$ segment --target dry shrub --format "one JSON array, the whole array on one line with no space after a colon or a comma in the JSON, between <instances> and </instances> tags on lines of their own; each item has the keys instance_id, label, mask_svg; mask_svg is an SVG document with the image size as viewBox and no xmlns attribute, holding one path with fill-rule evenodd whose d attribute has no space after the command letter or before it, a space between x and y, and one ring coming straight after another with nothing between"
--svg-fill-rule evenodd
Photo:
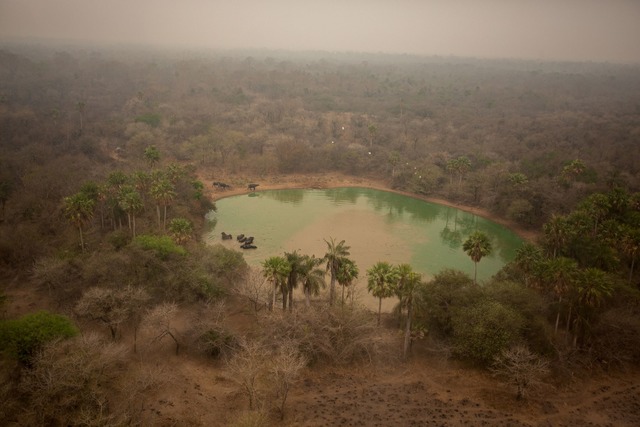
<instances>
[{"instance_id":1,"label":"dry shrub","mask_svg":"<svg viewBox=\"0 0 640 427\"><path fill-rule=\"evenodd\" d=\"M542 384L541 379L549 374L549 365L548 361L529 351L529 349L521 345L517 345L508 349L504 349L495 357L491 371L494 375L502 378L516 387L517 394L516 395L518 400L524 398L529 391L538 387Z\"/></svg>"},{"instance_id":2,"label":"dry shrub","mask_svg":"<svg viewBox=\"0 0 640 427\"><path fill-rule=\"evenodd\" d=\"M249 398L249 409L263 411L276 410L280 415L280 419L284 419L286 402L290 389L298 379L302 370L307 364L306 358L300 353L298 343L290 341L281 342L276 346L255 340L241 340L238 351L227 360L227 367L232 379L240 386L241 392Z\"/></svg>"},{"instance_id":3,"label":"dry shrub","mask_svg":"<svg viewBox=\"0 0 640 427\"><path fill-rule=\"evenodd\" d=\"M151 309L142 321L143 328L149 332L153 337L151 341L152 344L162 341L167 336L171 338L176 346L175 352L178 356L182 340L180 333L174 325L178 312L178 304L165 302L158 305Z\"/></svg>"},{"instance_id":4,"label":"dry shrub","mask_svg":"<svg viewBox=\"0 0 640 427\"><path fill-rule=\"evenodd\" d=\"M78 266L71 260L58 257L41 257L36 260L31 271L34 282L40 286L47 289L50 295L54 294L59 297L65 294L70 286L78 276L79 272Z\"/></svg>"},{"instance_id":5,"label":"dry shrub","mask_svg":"<svg viewBox=\"0 0 640 427\"><path fill-rule=\"evenodd\" d=\"M24 414L26 423L41 425L121 425L129 418L125 411L112 411L112 401L119 389L117 381L125 367L126 352L123 346L108 342L93 334L74 339L56 342L45 347L34 360L33 367L24 374L20 387L28 401L29 411Z\"/></svg>"},{"instance_id":6,"label":"dry shrub","mask_svg":"<svg viewBox=\"0 0 640 427\"><path fill-rule=\"evenodd\" d=\"M619 309L613 309L603 313L598 322L591 331L592 341L591 356L600 364L606 366L612 365L623 366L627 364L634 365L640 363L640 345L638 345L638 338L640 335L640 319L637 312L632 309L621 308Z\"/></svg>"},{"instance_id":7,"label":"dry shrub","mask_svg":"<svg viewBox=\"0 0 640 427\"><path fill-rule=\"evenodd\" d=\"M220 301L205 303L194 309L193 315L189 323L190 327L186 334L186 339L198 350L209 356L216 358L228 356L238 345L237 340L228 327L226 322L227 314L226 306L224 299Z\"/></svg>"},{"instance_id":8,"label":"dry shrub","mask_svg":"<svg viewBox=\"0 0 640 427\"><path fill-rule=\"evenodd\" d=\"M269 358L269 351L267 347L258 341L251 341L243 340L240 344L240 348L227 362L227 369L231 375L231 379L237 383L241 387L243 394L246 394L249 400L249 409L253 410L260 400L261 383L267 370L267 365Z\"/></svg>"},{"instance_id":9,"label":"dry shrub","mask_svg":"<svg viewBox=\"0 0 640 427\"><path fill-rule=\"evenodd\" d=\"M130 415L133 424L147 425L144 421L144 408L149 405L149 400L155 391L168 384L173 384L176 380L173 373L168 371L166 367L156 364L141 363L131 366L128 372L121 380L120 398L118 403L122 410Z\"/></svg>"},{"instance_id":10,"label":"dry shrub","mask_svg":"<svg viewBox=\"0 0 640 427\"><path fill-rule=\"evenodd\" d=\"M261 269L255 268L249 268L243 278L235 282L233 289L233 293L246 301L251 308L256 316L261 309L266 307L269 302L270 286L265 278Z\"/></svg>"},{"instance_id":11,"label":"dry shrub","mask_svg":"<svg viewBox=\"0 0 640 427\"><path fill-rule=\"evenodd\" d=\"M371 360L376 353L380 343L380 338L376 331L375 319L368 311L359 307L330 307L325 304L287 313L274 312L264 320L264 330L272 335L272 342L277 343L287 341L293 341L299 343L300 350L309 361L326 360L335 364L347 364L359 359Z\"/></svg>"}]
</instances>

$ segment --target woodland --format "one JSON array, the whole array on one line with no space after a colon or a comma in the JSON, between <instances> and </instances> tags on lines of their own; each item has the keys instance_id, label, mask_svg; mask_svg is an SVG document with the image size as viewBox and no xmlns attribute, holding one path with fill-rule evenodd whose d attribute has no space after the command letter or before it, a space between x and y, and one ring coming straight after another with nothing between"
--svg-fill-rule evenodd
<instances>
[{"instance_id":1,"label":"woodland","mask_svg":"<svg viewBox=\"0 0 640 427\"><path fill-rule=\"evenodd\" d=\"M0 425L461 425L638 425L640 421L640 272L640 149L640 65L577 63L349 53L258 51L190 51L67 46L1 45L0 54ZM324 258L298 253L268 254L259 268L247 265L241 252L205 242L206 215L225 192L214 181L245 191L248 183L279 183L293 177L330 175L380 183L384 188L479 209L534 236L498 274L482 283L453 268L425 280L407 264L391 265L383 260L364 272L350 258L350 244L327 232ZM366 278L367 291L377 298L397 299L393 313L369 312L348 296L357 277ZM476 265L491 251L491 242L476 232L462 246Z\"/></svg>"}]
</instances>

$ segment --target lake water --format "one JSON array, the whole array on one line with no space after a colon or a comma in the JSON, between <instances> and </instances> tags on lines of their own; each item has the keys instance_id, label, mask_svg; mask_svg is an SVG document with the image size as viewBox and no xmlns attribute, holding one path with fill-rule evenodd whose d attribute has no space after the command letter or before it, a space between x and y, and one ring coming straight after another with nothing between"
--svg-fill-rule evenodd
<instances>
[{"instance_id":1,"label":"lake water","mask_svg":"<svg viewBox=\"0 0 640 427\"><path fill-rule=\"evenodd\" d=\"M366 305L377 310L377 300L366 295L366 270L378 261L386 261L393 264L408 263L427 280L445 268L453 268L466 272L473 278L474 264L462 248L462 244L474 230L482 231L490 237L493 248L492 254L482 259L478 265L478 281L489 278L514 257L516 250L522 245L522 239L505 227L468 212L385 191L351 187L319 190L271 190L230 197L216 201L217 212L210 212L207 217L212 227L206 237L208 243L218 243L241 250L235 236L241 234L254 237L257 249L243 250L246 261L251 265L259 267L266 258L297 250L301 253L323 257L327 246L323 239L345 240L350 249L352 259L357 263L361 274L356 286L358 298ZM221 240L221 231L234 235L232 240ZM383 306L388 311L395 302L390 299Z\"/></svg>"}]
</instances>

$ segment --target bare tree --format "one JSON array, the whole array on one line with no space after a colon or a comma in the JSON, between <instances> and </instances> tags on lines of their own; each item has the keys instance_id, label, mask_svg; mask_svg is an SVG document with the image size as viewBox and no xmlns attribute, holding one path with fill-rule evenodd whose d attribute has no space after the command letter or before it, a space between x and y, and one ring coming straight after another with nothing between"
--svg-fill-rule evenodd
<instances>
[{"instance_id":1,"label":"bare tree","mask_svg":"<svg viewBox=\"0 0 640 427\"><path fill-rule=\"evenodd\" d=\"M527 391L541 384L541 379L549 373L548 362L537 355L529 351L525 346L518 345L502 351L495 359L491 370L494 375L503 378L510 383L516 386L517 390L517 399L519 400L525 397Z\"/></svg>"},{"instance_id":2,"label":"bare tree","mask_svg":"<svg viewBox=\"0 0 640 427\"><path fill-rule=\"evenodd\" d=\"M34 359L33 368L25 371L19 387L28 398L28 406L33 413L24 415L33 419L26 424L52 425L116 425L127 424L129 414L112 410L112 400L118 389L117 379L122 373L125 364L126 352L124 346L104 341L96 334L88 334L71 340L55 342L45 347L41 353Z\"/></svg>"},{"instance_id":3,"label":"bare tree","mask_svg":"<svg viewBox=\"0 0 640 427\"><path fill-rule=\"evenodd\" d=\"M191 326L187 332L187 338L190 342L194 343L196 348L208 355L213 357L226 356L237 347L237 341L234 335L230 331L226 323L227 315L225 300L221 300L213 303L205 303L193 310L193 315L189 323Z\"/></svg>"},{"instance_id":4,"label":"bare tree","mask_svg":"<svg viewBox=\"0 0 640 427\"><path fill-rule=\"evenodd\" d=\"M298 378L302 369L306 366L307 362L306 358L300 353L297 343L292 341L288 341L279 345L275 355L271 359L271 365L268 372L268 382L273 388L274 398L276 406L280 413L282 419L284 419L286 401L290 390L292 386Z\"/></svg>"},{"instance_id":5,"label":"bare tree","mask_svg":"<svg viewBox=\"0 0 640 427\"><path fill-rule=\"evenodd\" d=\"M261 270L252 267L247 273L243 279L237 281L233 289L233 292L240 297L248 302L256 315L263 308L267 306L270 294L270 289L268 289L268 283Z\"/></svg>"},{"instance_id":6,"label":"bare tree","mask_svg":"<svg viewBox=\"0 0 640 427\"><path fill-rule=\"evenodd\" d=\"M132 320L134 329L134 351L136 351L137 333L138 326L141 320L141 314L150 297L144 289L135 287L128 286L121 289L95 287L87 290L82 296L76 305L75 310L79 316L84 317L104 323L109 328L113 341L117 338L118 331L121 324L128 320Z\"/></svg>"},{"instance_id":7,"label":"bare tree","mask_svg":"<svg viewBox=\"0 0 640 427\"><path fill-rule=\"evenodd\" d=\"M240 350L231 358L227 361L227 368L231 375L232 380L239 384L243 392L249 399L249 408L253 410L259 400L259 389L260 383L263 379L266 371L269 354L268 350L261 342L244 340L240 344Z\"/></svg>"},{"instance_id":8,"label":"bare tree","mask_svg":"<svg viewBox=\"0 0 640 427\"><path fill-rule=\"evenodd\" d=\"M153 332L154 336L151 342L159 342L168 335L174 342L176 346L176 355L179 354L180 347L179 332L172 326L172 322L177 314L178 308L177 304L173 303L163 303L153 308L142 321L146 328Z\"/></svg>"},{"instance_id":9,"label":"bare tree","mask_svg":"<svg viewBox=\"0 0 640 427\"><path fill-rule=\"evenodd\" d=\"M127 302L122 293L115 289L109 288L95 287L87 290L82 296L76 305L75 311L79 316L84 317L101 322L109 328L112 340L116 340L119 327L128 318L129 310L127 306Z\"/></svg>"}]
</instances>

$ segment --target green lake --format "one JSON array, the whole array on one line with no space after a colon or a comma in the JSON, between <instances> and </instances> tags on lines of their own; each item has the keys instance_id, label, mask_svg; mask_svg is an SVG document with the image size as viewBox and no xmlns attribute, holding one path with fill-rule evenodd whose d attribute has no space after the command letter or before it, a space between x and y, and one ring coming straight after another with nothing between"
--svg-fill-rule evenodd
<instances>
[{"instance_id":1,"label":"green lake","mask_svg":"<svg viewBox=\"0 0 640 427\"><path fill-rule=\"evenodd\" d=\"M212 227L205 238L209 244L219 243L243 251L246 260L250 265L257 266L268 257L296 250L300 253L322 257L326 251L325 239L345 240L350 249L351 257L359 266L360 276L356 284L357 294L369 306L377 309L377 304L366 296L366 270L378 261L410 264L427 279L445 268L459 269L473 276L474 264L461 247L472 231L479 230L490 236L493 252L478 263L478 281L489 278L514 257L516 251L523 242L521 238L505 227L473 214L454 208L436 204L394 193L372 189L348 187L344 188L309 190L270 190L229 197L216 201L217 212L209 212L207 217ZM236 239L237 234L253 236L257 249L242 250ZM232 234L233 240L221 240L221 232Z\"/></svg>"}]
</instances>

